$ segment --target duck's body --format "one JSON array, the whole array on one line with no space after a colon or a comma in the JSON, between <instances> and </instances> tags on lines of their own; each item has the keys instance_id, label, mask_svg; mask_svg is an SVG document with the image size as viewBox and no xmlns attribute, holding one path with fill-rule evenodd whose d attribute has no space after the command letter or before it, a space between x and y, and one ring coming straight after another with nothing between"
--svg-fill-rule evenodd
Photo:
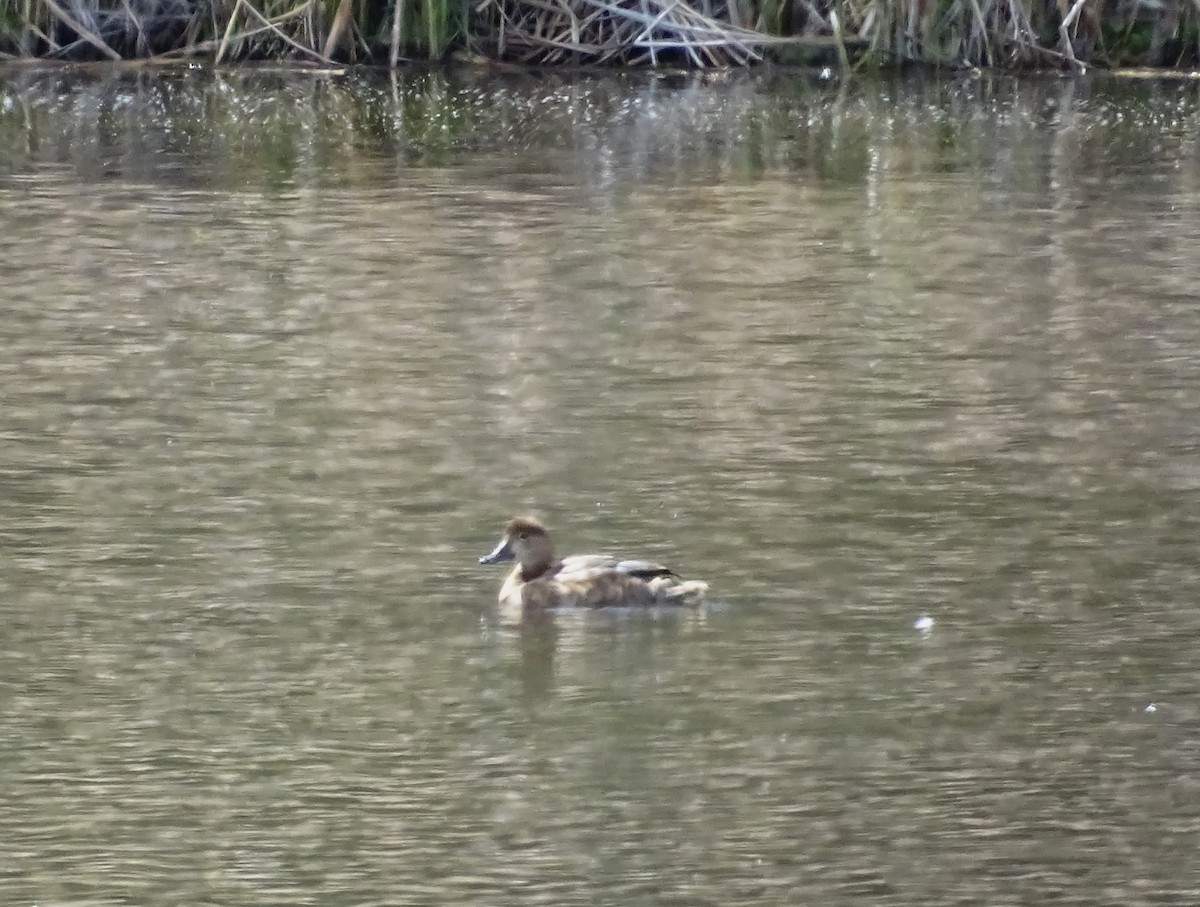
<instances>
[{"instance_id":1,"label":"duck's body","mask_svg":"<svg viewBox=\"0 0 1200 907\"><path fill-rule=\"evenodd\" d=\"M499 604L507 611L525 615L557 608L598 608L614 606L694 605L702 602L708 585L700 581L684 581L668 568L648 561L623 560L606 555L575 555L558 559L548 532L540 523L528 518L518 518L509 523L500 541L491 553L479 559L487 564L511 560L518 561L500 589Z\"/></svg>"}]
</instances>

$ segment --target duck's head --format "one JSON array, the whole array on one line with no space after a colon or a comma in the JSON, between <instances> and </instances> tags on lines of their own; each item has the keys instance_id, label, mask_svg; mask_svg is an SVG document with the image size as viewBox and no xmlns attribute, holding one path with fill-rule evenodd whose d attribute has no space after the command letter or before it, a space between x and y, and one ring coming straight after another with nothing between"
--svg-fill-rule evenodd
<instances>
[{"instance_id":1,"label":"duck's head","mask_svg":"<svg viewBox=\"0 0 1200 907\"><path fill-rule=\"evenodd\" d=\"M521 517L512 520L506 527L500 540L493 550L479 559L480 564L493 564L512 560L516 560L527 574L539 573L550 565L554 560L555 554L553 544L545 527L532 518Z\"/></svg>"}]
</instances>

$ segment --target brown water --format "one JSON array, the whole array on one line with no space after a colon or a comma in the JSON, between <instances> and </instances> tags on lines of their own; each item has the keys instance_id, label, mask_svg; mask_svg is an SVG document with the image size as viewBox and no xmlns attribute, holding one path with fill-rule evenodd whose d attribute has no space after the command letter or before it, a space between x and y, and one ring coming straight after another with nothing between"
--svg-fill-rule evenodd
<instances>
[{"instance_id":1,"label":"brown water","mask_svg":"<svg viewBox=\"0 0 1200 907\"><path fill-rule=\"evenodd\" d=\"M1193 905L1200 902L1200 725L1195 664L1200 625L1200 86L1188 82L959 81L822 85L794 77L314 76L250 73L15 70L0 73L0 897L2 905L743 905ZM702 614L562 616L552 627L499 627L491 610L501 574L475 564L509 514L532 507L549 521L565 547L647 554L710 581L720 602Z\"/></svg>"}]
</instances>

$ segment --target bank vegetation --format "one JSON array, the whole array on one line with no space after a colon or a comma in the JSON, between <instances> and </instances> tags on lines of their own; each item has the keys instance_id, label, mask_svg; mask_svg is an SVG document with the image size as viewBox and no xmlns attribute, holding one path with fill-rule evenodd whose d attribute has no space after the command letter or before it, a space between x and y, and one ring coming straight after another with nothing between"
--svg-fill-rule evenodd
<instances>
[{"instance_id":1,"label":"bank vegetation","mask_svg":"<svg viewBox=\"0 0 1200 907\"><path fill-rule=\"evenodd\" d=\"M299 60L322 64L357 62L397 65L409 59L461 58L532 65L642 64L699 67L747 64L765 59L794 64L885 67L915 64L945 67L1063 68L1140 66L1190 68L1200 56L1200 0L0 0L0 54L10 58L177 60L196 57L222 63L248 59Z\"/></svg>"}]
</instances>

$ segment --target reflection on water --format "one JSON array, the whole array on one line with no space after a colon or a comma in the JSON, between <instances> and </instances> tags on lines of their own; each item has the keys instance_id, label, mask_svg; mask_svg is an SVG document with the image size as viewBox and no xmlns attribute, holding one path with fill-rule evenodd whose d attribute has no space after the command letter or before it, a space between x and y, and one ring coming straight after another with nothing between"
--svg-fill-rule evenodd
<instances>
[{"instance_id":1,"label":"reflection on water","mask_svg":"<svg viewBox=\"0 0 1200 907\"><path fill-rule=\"evenodd\" d=\"M1190 84L980 81L819 86L776 74L694 78L419 75L403 78L20 70L0 74L0 281L0 416L1 816L0 901L7 904L231 903L744 904L1190 904L1199 900L1195 656L1200 429L1198 88ZM546 516L567 548L637 551L709 580L725 607L702 615L580 615L511 630L492 620L499 574L474 563L506 517L528 507Z\"/></svg>"}]
</instances>

